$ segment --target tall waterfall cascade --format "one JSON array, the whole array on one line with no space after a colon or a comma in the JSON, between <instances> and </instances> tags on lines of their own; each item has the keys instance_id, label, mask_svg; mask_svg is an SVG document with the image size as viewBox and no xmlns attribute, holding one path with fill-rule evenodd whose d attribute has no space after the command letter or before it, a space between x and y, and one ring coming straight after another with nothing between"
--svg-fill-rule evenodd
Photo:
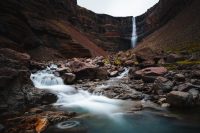
<instances>
[{"instance_id":1,"label":"tall waterfall cascade","mask_svg":"<svg viewBox=\"0 0 200 133\"><path fill-rule=\"evenodd\" d=\"M137 41L137 37L136 24L136 19L134 16L132 19L132 31L131 42L131 46L133 49L136 45Z\"/></svg>"}]
</instances>

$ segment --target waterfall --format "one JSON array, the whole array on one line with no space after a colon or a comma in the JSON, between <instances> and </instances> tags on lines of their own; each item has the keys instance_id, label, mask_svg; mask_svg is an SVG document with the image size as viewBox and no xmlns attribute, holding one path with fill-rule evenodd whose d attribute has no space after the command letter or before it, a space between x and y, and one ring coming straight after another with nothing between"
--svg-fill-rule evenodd
<instances>
[{"instance_id":1,"label":"waterfall","mask_svg":"<svg viewBox=\"0 0 200 133\"><path fill-rule=\"evenodd\" d=\"M132 17L132 32L131 43L131 47L134 48L135 47L137 42L137 38L136 25L136 18L134 17Z\"/></svg>"}]
</instances>

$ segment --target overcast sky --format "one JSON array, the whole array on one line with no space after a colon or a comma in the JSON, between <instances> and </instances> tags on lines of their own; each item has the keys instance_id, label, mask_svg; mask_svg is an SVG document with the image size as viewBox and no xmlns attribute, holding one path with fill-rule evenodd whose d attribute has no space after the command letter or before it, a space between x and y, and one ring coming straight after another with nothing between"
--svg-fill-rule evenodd
<instances>
[{"instance_id":1,"label":"overcast sky","mask_svg":"<svg viewBox=\"0 0 200 133\"><path fill-rule=\"evenodd\" d=\"M79 5L93 11L97 13L101 13L108 14L114 16L137 16L143 13L148 9L158 2L160 0L77 0Z\"/></svg>"}]
</instances>

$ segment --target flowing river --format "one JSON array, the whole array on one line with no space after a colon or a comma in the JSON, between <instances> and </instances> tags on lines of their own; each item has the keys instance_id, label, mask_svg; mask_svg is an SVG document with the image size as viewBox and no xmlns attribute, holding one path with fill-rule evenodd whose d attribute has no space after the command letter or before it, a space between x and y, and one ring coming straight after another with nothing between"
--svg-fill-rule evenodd
<instances>
[{"instance_id":1,"label":"flowing river","mask_svg":"<svg viewBox=\"0 0 200 133\"><path fill-rule=\"evenodd\" d=\"M39 89L47 89L58 96L58 100L54 105L61 110L74 111L80 114L78 117L71 120L62 122L48 128L46 132L49 133L198 133L200 130L199 124L195 122L196 123L190 123L187 121L169 117L165 117L157 114L162 114L158 111L153 111L147 110L134 113L128 113L126 109L130 108L133 102L107 98L107 97L100 95L91 94L87 91L80 89L82 88L76 89L72 86L66 85L63 82L62 78L56 76L52 73L56 70L56 66L51 66L44 70L35 73L31 75L31 79L34 85ZM113 80L119 80L127 74L128 70L127 70L119 76L109 81L110 83Z\"/></svg>"}]
</instances>

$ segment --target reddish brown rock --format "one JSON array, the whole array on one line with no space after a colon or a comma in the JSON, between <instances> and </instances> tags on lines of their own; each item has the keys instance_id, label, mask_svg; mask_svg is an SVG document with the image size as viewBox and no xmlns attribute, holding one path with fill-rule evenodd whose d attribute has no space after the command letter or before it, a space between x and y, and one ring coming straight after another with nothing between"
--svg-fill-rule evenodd
<instances>
[{"instance_id":1,"label":"reddish brown rock","mask_svg":"<svg viewBox=\"0 0 200 133\"><path fill-rule=\"evenodd\" d=\"M167 73L167 69L164 67L150 67L148 68L144 68L146 69L139 70L135 72L135 76L139 77L148 76L160 76L166 73Z\"/></svg>"}]
</instances>

